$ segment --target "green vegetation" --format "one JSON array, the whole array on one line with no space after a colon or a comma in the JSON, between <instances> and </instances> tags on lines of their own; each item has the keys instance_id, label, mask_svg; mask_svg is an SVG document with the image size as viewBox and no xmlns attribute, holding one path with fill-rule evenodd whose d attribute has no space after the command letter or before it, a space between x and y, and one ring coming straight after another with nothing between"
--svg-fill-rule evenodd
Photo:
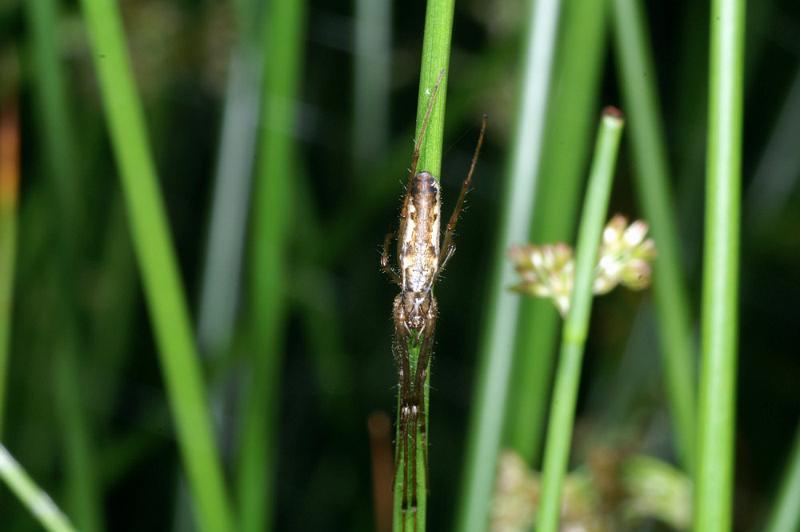
<instances>
[{"instance_id":1,"label":"green vegetation","mask_svg":"<svg viewBox=\"0 0 800 532\"><path fill-rule=\"evenodd\" d=\"M797 2L586 0L355 2L248 0L227 2L0 0L0 465L0 528L5 532L48 530L361 531L555 532L559 526L591 527L594 532L660 530L796 532L800 518L800 459L796 309L800 296L800 149L800 74ZM422 140L418 167L439 179L444 222L456 204L484 113L489 126L455 239L457 252L436 284L435 338L420 398L426 407L412 452L403 450L396 339L409 340L409 373L421 364L419 340L395 331L391 304L399 289L380 272L381 243L397 225L415 138ZM619 107L626 121L608 115L594 146L596 120L605 106ZM416 483L402 477L408 456L416 456ZM416 506L403 510L403 484ZM433 105L425 135L420 130L430 101Z\"/></svg>"},{"instance_id":2,"label":"green vegetation","mask_svg":"<svg viewBox=\"0 0 800 532\"><path fill-rule=\"evenodd\" d=\"M735 414L739 307L740 212L744 55L744 0L716 0L712 2L706 201L706 220L703 279L702 330L702 355L698 411L697 475L696 480L694 531L699 532L728 531L732 527Z\"/></svg>"},{"instance_id":3,"label":"green vegetation","mask_svg":"<svg viewBox=\"0 0 800 532\"><path fill-rule=\"evenodd\" d=\"M595 268L615 171L617 155L624 122L617 109L607 109L603 114L598 132L593 161L582 212L576 248L575 271L573 289L569 311L565 319L552 399L543 466L542 492L536 529L543 532L556 532L559 526L562 486L567 467L584 351L588 333L593 294L592 289Z\"/></svg>"}]
</instances>

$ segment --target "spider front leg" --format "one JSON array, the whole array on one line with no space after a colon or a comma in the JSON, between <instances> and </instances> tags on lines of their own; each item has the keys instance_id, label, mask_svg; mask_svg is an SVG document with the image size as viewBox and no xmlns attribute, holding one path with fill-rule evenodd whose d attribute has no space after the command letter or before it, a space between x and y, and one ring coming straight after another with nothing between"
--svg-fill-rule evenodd
<instances>
[{"instance_id":1,"label":"spider front leg","mask_svg":"<svg viewBox=\"0 0 800 532\"><path fill-rule=\"evenodd\" d=\"M401 475L399 488L401 495L401 506L403 513L416 510L416 491L410 480L412 475L411 462L416 459L416 450L414 442L410 442L414 437L415 416L416 410L412 408L414 402L413 379L409 348L412 338L412 334L406 321L406 314L403 302L403 294L399 294L395 299L393 316L395 327L394 353L399 373L399 392L398 433L396 445L394 475L395 490L397 486L397 476ZM405 531L405 517L402 524Z\"/></svg>"},{"instance_id":2,"label":"spider front leg","mask_svg":"<svg viewBox=\"0 0 800 532\"><path fill-rule=\"evenodd\" d=\"M411 516L414 532L417 528L418 496L420 490L418 470L419 466L418 459L420 446L422 450L422 457L425 464L424 469L425 477L423 490L427 490L428 482L427 464L428 460L426 431L425 382L428 373L427 369L430 362L433 338L433 324L434 319L427 319L422 331L416 335L412 332L404 334L405 346L403 356L404 368L411 366L411 350L416 350L416 365L412 379L402 379L406 386L401 394L400 419L400 436L402 440L403 458L402 507L403 517L403 530L405 530L407 516ZM435 317L435 303L434 301L431 315Z\"/></svg>"},{"instance_id":3,"label":"spider front leg","mask_svg":"<svg viewBox=\"0 0 800 532\"><path fill-rule=\"evenodd\" d=\"M471 185L472 179L482 145L487 124L487 117L483 114L481 128L477 144L473 155L468 173L462 185L459 196L445 230L444 238L441 250L439 265L439 273L443 270L455 251L455 245L453 240L458 220L463 207L466 195Z\"/></svg>"},{"instance_id":4,"label":"spider front leg","mask_svg":"<svg viewBox=\"0 0 800 532\"><path fill-rule=\"evenodd\" d=\"M390 259L389 248L395 233L388 233L385 237L380 260L380 265L381 271L388 275L391 281L400 286L402 286L402 281L400 276L395 269L390 266Z\"/></svg>"}]
</instances>

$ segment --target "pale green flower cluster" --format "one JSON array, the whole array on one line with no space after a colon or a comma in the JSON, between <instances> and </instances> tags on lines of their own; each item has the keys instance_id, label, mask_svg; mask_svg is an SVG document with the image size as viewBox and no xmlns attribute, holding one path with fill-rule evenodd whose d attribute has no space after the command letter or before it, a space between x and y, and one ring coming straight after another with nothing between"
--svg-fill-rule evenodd
<instances>
[{"instance_id":1,"label":"pale green flower cluster","mask_svg":"<svg viewBox=\"0 0 800 532\"><path fill-rule=\"evenodd\" d=\"M611 219L604 229L593 284L593 294L607 294L620 284L634 290L639 290L649 286L652 274L652 262L656 255L655 245L652 239L646 239L648 225L639 219L629 225L626 217L618 214ZM563 317L568 312L572 293L575 266L572 248L562 243L555 244L514 246L507 252L522 280L511 289L533 296L551 298Z\"/></svg>"}]
</instances>

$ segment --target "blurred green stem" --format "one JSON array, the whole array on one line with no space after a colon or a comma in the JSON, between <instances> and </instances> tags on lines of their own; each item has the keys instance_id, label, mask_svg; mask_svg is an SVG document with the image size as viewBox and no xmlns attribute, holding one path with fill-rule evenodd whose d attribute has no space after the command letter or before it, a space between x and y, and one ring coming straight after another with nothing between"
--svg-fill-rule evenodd
<instances>
[{"instance_id":1,"label":"blurred green stem","mask_svg":"<svg viewBox=\"0 0 800 532\"><path fill-rule=\"evenodd\" d=\"M676 224L669 181L670 174L662 124L660 119L656 72L653 64L649 35L641 3L637 0L613 0L613 14L616 55L620 72L620 82L629 119L639 197L658 250L654 271L653 287L658 319L667 395L674 426L674 445L682 464L691 472L695 445L695 382L693 338L686 285L683 278Z\"/></svg>"},{"instance_id":2,"label":"blurred green stem","mask_svg":"<svg viewBox=\"0 0 800 532\"><path fill-rule=\"evenodd\" d=\"M7 371L10 351L11 319L16 257L17 253L18 193L19 181L19 126L16 101L12 102L2 102L0 110L0 439L2 436L4 427L7 391Z\"/></svg>"},{"instance_id":3,"label":"blurred green stem","mask_svg":"<svg viewBox=\"0 0 800 532\"><path fill-rule=\"evenodd\" d=\"M604 111L598 134L592 168L589 178L576 247L575 277L569 312L565 320L552 400L543 467L540 504L538 510L537 532L557 532L559 524L563 480L567 469L583 356L589 325L593 296L592 291L593 277L611 191L620 137L623 127L623 119L616 109L611 108Z\"/></svg>"},{"instance_id":4,"label":"blurred green stem","mask_svg":"<svg viewBox=\"0 0 800 532\"><path fill-rule=\"evenodd\" d=\"M595 123L595 109L601 79L600 75L605 49L607 20L605 0L576 0L565 5L554 76L552 103L548 112L541 167L534 180L538 183L530 240L537 243L573 240L576 216ZM509 398L507 429L510 445L530 464L537 464L540 452L552 371L561 319L550 301L525 297L520 312L520 325L515 353L512 392Z\"/></svg>"},{"instance_id":5,"label":"blurred green stem","mask_svg":"<svg viewBox=\"0 0 800 532\"><path fill-rule=\"evenodd\" d=\"M234 332L241 281L241 268L245 245L250 191L258 134L260 102L262 87L262 55L257 30L243 31L254 27L258 11L253 1L242 1L237 4L238 23L244 28L239 35L239 40L231 56L229 77L227 82L217 163L215 170L213 195L207 245L202 276L198 317L198 341L202 354L215 358L229 349Z\"/></svg>"},{"instance_id":6,"label":"blurred green stem","mask_svg":"<svg viewBox=\"0 0 800 532\"><path fill-rule=\"evenodd\" d=\"M55 370L52 375L55 384L56 406L64 440L66 468L66 492L78 526L88 532L102 530L103 524L101 499L92 460L94 452L92 448L91 424L83 403L80 364L81 353L85 354L77 321L81 313L75 280L79 271L78 261L81 238L85 234L82 213L86 210L80 208L82 186L77 169L76 131L71 115L63 69L59 57L58 4L52 0L32 0L26 3L28 19L32 29L32 48L36 77L36 90L39 130L44 140L45 171L49 179L53 207L51 221L55 229L56 251L53 267L56 271L59 287L57 302L56 340L52 346Z\"/></svg>"},{"instance_id":7,"label":"blurred green stem","mask_svg":"<svg viewBox=\"0 0 800 532\"><path fill-rule=\"evenodd\" d=\"M694 531L699 532L721 532L731 530L732 520L733 471L735 420L735 398L737 354L741 159L743 72L744 68L744 30L745 0L713 0L711 14L711 39L705 235L702 318L702 361L700 378Z\"/></svg>"},{"instance_id":8,"label":"blurred green stem","mask_svg":"<svg viewBox=\"0 0 800 532\"><path fill-rule=\"evenodd\" d=\"M51 532L76 532L66 517L54 503L50 496L34 483L28 474L12 456L4 446L0 443L0 476L3 480L29 510L43 528Z\"/></svg>"},{"instance_id":9,"label":"blurred green stem","mask_svg":"<svg viewBox=\"0 0 800 532\"><path fill-rule=\"evenodd\" d=\"M243 401L243 418L237 479L239 512L242 532L259 532L272 529L279 426L280 375L283 356L282 334L286 311L286 282L285 250L291 222L292 184L296 177L295 146L293 131L296 118L295 104L299 98L303 59L304 28L306 0L273 0L268 6L264 28L265 63L262 108L262 134L259 156L259 166L253 199L249 271L248 334L252 366Z\"/></svg>"},{"instance_id":10,"label":"blurred green stem","mask_svg":"<svg viewBox=\"0 0 800 532\"><path fill-rule=\"evenodd\" d=\"M391 78L392 66L391 55L391 38L392 4L390 0L356 0L355 36L354 105L353 143L356 169L360 169L365 162L372 162L384 156L388 142Z\"/></svg>"},{"instance_id":11,"label":"blurred green stem","mask_svg":"<svg viewBox=\"0 0 800 532\"><path fill-rule=\"evenodd\" d=\"M176 423L177 435L195 502L199 526L203 531L234 531L232 515L229 509L220 462L213 436L199 360L192 336L188 312L153 161L148 144L144 118L132 75L117 4L104 0L83 0L82 4L92 44L92 52L98 72L107 120L121 176L135 248L149 305L168 393Z\"/></svg>"},{"instance_id":12,"label":"blurred green stem","mask_svg":"<svg viewBox=\"0 0 800 532\"><path fill-rule=\"evenodd\" d=\"M800 530L800 426L798 426L782 480L764 532L796 532Z\"/></svg>"},{"instance_id":13,"label":"blurred green stem","mask_svg":"<svg viewBox=\"0 0 800 532\"><path fill-rule=\"evenodd\" d=\"M79 374L78 345L74 327L71 323L66 325L59 331L62 335L54 347L53 359L54 363L52 378L54 382L54 397L66 455L65 466L67 479L65 496L78 526L86 532L103 530L102 504L96 473L95 456L90 439L90 433L82 399L83 388Z\"/></svg>"},{"instance_id":14,"label":"blurred green stem","mask_svg":"<svg viewBox=\"0 0 800 532\"><path fill-rule=\"evenodd\" d=\"M495 470L503 429L517 326L519 297L506 289L514 280L514 269L506 258L506 251L511 244L527 242L533 211L537 171L540 165L553 59L561 4L560 0L538 0L530 3L527 38L525 44L517 120L507 178L501 204L501 219L498 229L493 260L493 274L478 354L479 360L475 386L475 401L470 417L464 477L457 515L457 531L462 532L476 532L485 530L495 482Z\"/></svg>"}]
</instances>

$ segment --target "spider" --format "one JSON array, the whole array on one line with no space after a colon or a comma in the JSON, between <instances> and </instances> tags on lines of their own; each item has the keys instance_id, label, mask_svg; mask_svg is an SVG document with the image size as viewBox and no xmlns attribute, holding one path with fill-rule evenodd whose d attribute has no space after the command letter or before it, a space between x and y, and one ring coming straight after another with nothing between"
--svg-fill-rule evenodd
<instances>
[{"instance_id":1,"label":"spider","mask_svg":"<svg viewBox=\"0 0 800 532\"><path fill-rule=\"evenodd\" d=\"M432 289L455 250L454 233L472 178L483 141L487 119L484 114L478 140L469 169L440 245L441 190L438 180L428 171L417 172L421 146L444 72L441 72L431 94L418 139L415 143L397 232L386 234L380 261L381 268L401 290L394 300L393 307L394 340L393 351L399 374L399 426L395 457L395 479L402 464L402 494L403 530L409 512L414 513L414 526L416 530L418 446L421 442L427 465L425 385L429 367L437 316L437 302ZM398 270L390 265L389 246L396 235Z\"/></svg>"}]
</instances>

